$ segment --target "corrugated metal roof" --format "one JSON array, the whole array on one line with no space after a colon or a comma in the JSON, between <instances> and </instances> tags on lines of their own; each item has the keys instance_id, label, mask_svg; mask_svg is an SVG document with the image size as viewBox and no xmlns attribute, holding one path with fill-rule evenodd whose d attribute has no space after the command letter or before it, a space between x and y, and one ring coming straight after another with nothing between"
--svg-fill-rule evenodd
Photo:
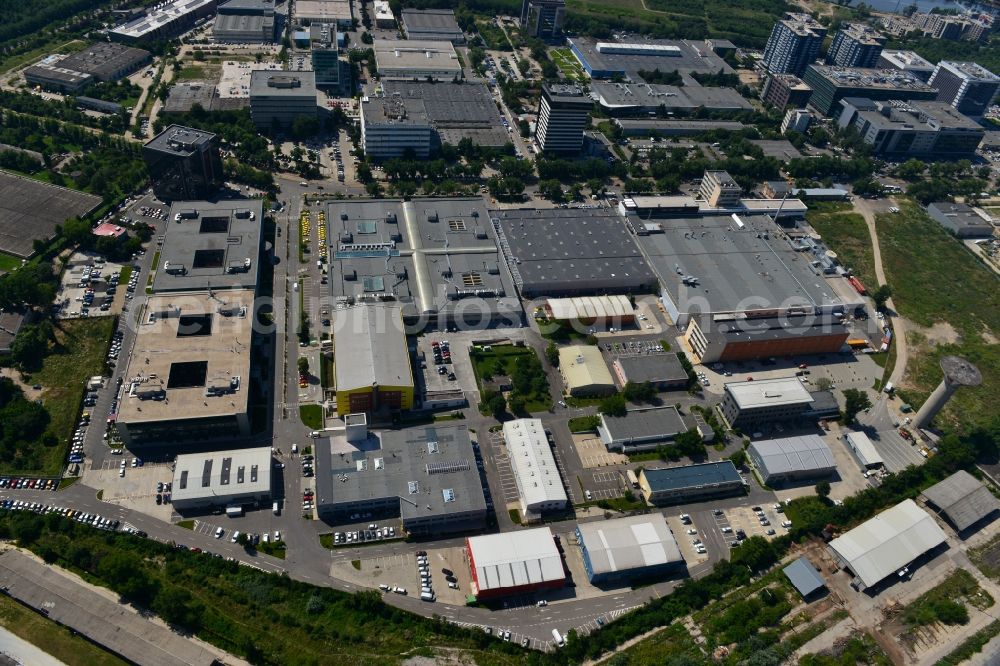
<instances>
[{"instance_id":1,"label":"corrugated metal roof","mask_svg":"<svg viewBox=\"0 0 1000 666\"><path fill-rule=\"evenodd\" d=\"M783 571L793 585L803 597L807 597L821 588L825 587L825 582L818 572L805 557L801 557L796 560L784 568Z\"/></svg>"},{"instance_id":2,"label":"corrugated metal roof","mask_svg":"<svg viewBox=\"0 0 1000 666\"><path fill-rule=\"evenodd\" d=\"M568 390L591 387L615 387L614 381L600 351L596 346L584 345L576 345L559 348L560 369Z\"/></svg>"},{"instance_id":3,"label":"corrugated metal roof","mask_svg":"<svg viewBox=\"0 0 1000 666\"><path fill-rule=\"evenodd\" d=\"M471 537L468 542L476 570L479 591L541 583L565 579L565 575L562 560L549 527L535 529Z\"/></svg>"},{"instance_id":4,"label":"corrugated metal roof","mask_svg":"<svg viewBox=\"0 0 1000 666\"><path fill-rule=\"evenodd\" d=\"M732 395L740 409L752 409L782 405L812 402L812 398L800 380L795 377L739 382L733 382L725 384L725 390Z\"/></svg>"},{"instance_id":5,"label":"corrugated metal roof","mask_svg":"<svg viewBox=\"0 0 1000 666\"><path fill-rule=\"evenodd\" d=\"M338 391L374 386L413 386L413 380L400 307L380 305L360 305L336 311L333 326L336 385Z\"/></svg>"},{"instance_id":6,"label":"corrugated metal roof","mask_svg":"<svg viewBox=\"0 0 1000 666\"><path fill-rule=\"evenodd\" d=\"M923 496L939 508L960 531L965 529L1000 509L1000 503L983 484L965 470L961 470L924 491Z\"/></svg>"},{"instance_id":7,"label":"corrugated metal roof","mask_svg":"<svg viewBox=\"0 0 1000 666\"><path fill-rule=\"evenodd\" d=\"M537 505L555 502L567 502L568 498L540 419L516 419L505 423L503 429L509 459L524 510L530 510Z\"/></svg>"},{"instance_id":8,"label":"corrugated metal roof","mask_svg":"<svg viewBox=\"0 0 1000 666\"><path fill-rule=\"evenodd\" d=\"M633 316L633 308L627 296L621 295L609 295L607 296L592 296L568 298L556 298L548 299L546 304L555 320L581 320Z\"/></svg>"},{"instance_id":9,"label":"corrugated metal roof","mask_svg":"<svg viewBox=\"0 0 1000 666\"><path fill-rule=\"evenodd\" d=\"M685 562L676 542L662 514L655 513L599 522L581 523L578 528L594 574L644 568L663 564Z\"/></svg>"},{"instance_id":10,"label":"corrugated metal roof","mask_svg":"<svg viewBox=\"0 0 1000 666\"><path fill-rule=\"evenodd\" d=\"M855 432L851 431L846 433L846 437L862 461L867 466L871 466L884 464L881 456L875 448L872 442L864 432Z\"/></svg>"},{"instance_id":11,"label":"corrugated metal roof","mask_svg":"<svg viewBox=\"0 0 1000 666\"><path fill-rule=\"evenodd\" d=\"M807 435L754 442L750 445L763 462L765 469L761 471L767 475L806 471L821 471L834 469L836 465L829 447L819 435Z\"/></svg>"},{"instance_id":12,"label":"corrugated metal roof","mask_svg":"<svg viewBox=\"0 0 1000 666\"><path fill-rule=\"evenodd\" d=\"M932 517L912 500L908 499L885 511L830 542L829 547L838 557L863 582L865 587L871 587L945 541L945 535Z\"/></svg>"}]
</instances>

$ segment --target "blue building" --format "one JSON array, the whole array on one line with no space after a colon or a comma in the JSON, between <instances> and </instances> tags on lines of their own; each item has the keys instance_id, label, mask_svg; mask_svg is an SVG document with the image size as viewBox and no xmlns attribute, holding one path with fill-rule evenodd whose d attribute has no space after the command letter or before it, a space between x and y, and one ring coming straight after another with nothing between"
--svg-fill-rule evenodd
<instances>
[{"instance_id":1,"label":"blue building","mask_svg":"<svg viewBox=\"0 0 1000 666\"><path fill-rule=\"evenodd\" d=\"M666 576L686 568L685 561L663 515L658 512L612 520L582 523L575 529L589 581L596 584L621 582L640 578L644 579Z\"/></svg>"}]
</instances>

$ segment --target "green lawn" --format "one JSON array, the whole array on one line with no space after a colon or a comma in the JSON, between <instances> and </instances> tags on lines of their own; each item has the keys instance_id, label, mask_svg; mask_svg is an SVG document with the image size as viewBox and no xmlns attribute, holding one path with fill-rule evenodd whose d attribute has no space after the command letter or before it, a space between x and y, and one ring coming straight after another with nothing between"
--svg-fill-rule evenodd
<instances>
[{"instance_id":1,"label":"green lawn","mask_svg":"<svg viewBox=\"0 0 1000 666\"><path fill-rule=\"evenodd\" d=\"M60 661L77 666L124 666L126 662L79 636L72 634L70 630L26 608L13 599L5 595L0 595L0 625L21 638L39 647Z\"/></svg>"},{"instance_id":2,"label":"green lawn","mask_svg":"<svg viewBox=\"0 0 1000 666\"><path fill-rule=\"evenodd\" d=\"M929 327L938 322L948 322L960 336L956 343L930 345L918 333L907 340L916 345L916 354L911 351L901 397L917 408L941 379L939 360L943 355L958 354L974 362L983 374L982 386L958 390L939 419L939 425L947 423L964 430L992 419L996 413L996 386L1000 385L1000 346L995 342L1000 336L1000 279L912 202L901 203L901 213L880 215L876 222L887 279L893 290L893 301L903 316L921 326Z\"/></svg>"},{"instance_id":3,"label":"green lawn","mask_svg":"<svg viewBox=\"0 0 1000 666\"><path fill-rule=\"evenodd\" d=\"M35 472L48 475L59 474L63 467L66 447L79 414L86 381L90 376L104 374L104 361L114 324L112 316L86 319L65 320L56 329L57 344L44 361L40 370L29 376L28 383L42 385L42 399L51 419L46 434L54 435L58 440L58 445L49 447L37 442L9 465L3 467L0 471Z\"/></svg>"},{"instance_id":4,"label":"green lawn","mask_svg":"<svg viewBox=\"0 0 1000 666\"><path fill-rule=\"evenodd\" d=\"M600 422L600 417L596 415L584 416L571 418L568 423L569 429L573 433L595 432Z\"/></svg>"},{"instance_id":5,"label":"green lawn","mask_svg":"<svg viewBox=\"0 0 1000 666\"><path fill-rule=\"evenodd\" d=\"M557 48L551 50L549 54L551 59L557 66L566 78L572 81L585 82L587 77L584 69L575 56L570 48Z\"/></svg>"},{"instance_id":6,"label":"green lawn","mask_svg":"<svg viewBox=\"0 0 1000 666\"><path fill-rule=\"evenodd\" d=\"M120 284L127 284L131 276L133 269L131 265L126 265L120 270L119 281Z\"/></svg>"},{"instance_id":7,"label":"green lawn","mask_svg":"<svg viewBox=\"0 0 1000 666\"><path fill-rule=\"evenodd\" d=\"M323 428L323 407L320 405L299 405L300 417L303 423L308 427L314 430L318 430Z\"/></svg>"},{"instance_id":8,"label":"green lawn","mask_svg":"<svg viewBox=\"0 0 1000 666\"><path fill-rule=\"evenodd\" d=\"M503 374L513 377L516 361L521 358L528 357L537 360L537 356L532 348L509 345L493 345L489 352L478 349L473 350L470 355L477 381L481 389L484 379L500 373L496 371L502 366ZM536 390L525 396L525 409L529 412L546 411L553 405L546 379L544 391ZM542 374L544 379L544 370L539 370Z\"/></svg>"},{"instance_id":9,"label":"green lawn","mask_svg":"<svg viewBox=\"0 0 1000 666\"><path fill-rule=\"evenodd\" d=\"M810 209L806 216L807 221L821 234L828 247L837 253L842 264L850 269L868 289L873 290L878 286L875 274L873 253L868 229L863 217L859 214L851 212L851 206L847 204L824 202L810 203Z\"/></svg>"},{"instance_id":10,"label":"green lawn","mask_svg":"<svg viewBox=\"0 0 1000 666\"><path fill-rule=\"evenodd\" d=\"M13 271L21 266L21 259L12 255L7 254L0 252L0 273L5 273Z\"/></svg>"}]
</instances>

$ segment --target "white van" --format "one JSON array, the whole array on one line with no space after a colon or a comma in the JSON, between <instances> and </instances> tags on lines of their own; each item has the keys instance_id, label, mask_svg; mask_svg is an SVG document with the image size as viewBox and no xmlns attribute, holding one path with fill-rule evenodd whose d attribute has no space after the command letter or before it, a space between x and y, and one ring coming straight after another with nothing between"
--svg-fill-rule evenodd
<instances>
[{"instance_id":1,"label":"white van","mask_svg":"<svg viewBox=\"0 0 1000 666\"><path fill-rule=\"evenodd\" d=\"M279 501L277 501L277 500L273 502L272 509L273 515L278 515L280 514L280 510Z\"/></svg>"},{"instance_id":2,"label":"white van","mask_svg":"<svg viewBox=\"0 0 1000 666\"><path fill-rule=\"evenodd\" d=\"M423 592L420 597L422 601L430 602L434 602L436 597L433 593Z\"/></svg>"},{"instance_id":3,"label":"white van","mask_svg":"<svg viewBox=\"0 0 1000 666\"><path fill-rule=\"evenodd\" d=\"M240 531L235 531L231 538L231 542L235 544L238 540L240 536Z\"/></svg>"},{"instance_id":4,"label":"white van","mask_svg":"<svg viewBox=\"0 0 1000 666\"><path fill-rule=\"evenodd\" d=\"M552 629L552 635L556 645L561 647L565 645L565 640L557 629Z\"/></svg>"}]
</instances>

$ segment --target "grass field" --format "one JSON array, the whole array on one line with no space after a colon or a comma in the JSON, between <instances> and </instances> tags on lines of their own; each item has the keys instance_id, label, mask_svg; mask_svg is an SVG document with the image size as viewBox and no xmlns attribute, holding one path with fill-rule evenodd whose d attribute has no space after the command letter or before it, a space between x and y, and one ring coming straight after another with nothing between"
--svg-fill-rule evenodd
<instances>
[{"instance_id":1,"label":"grass field","mask_svg":"<svg viewBox=\"0 0 1000 666\"><path fill-rule=\"evenodd\" d=\"M841 263L850 269L867 288L873 289L878 286L874 268L874 261L868 229L863 217L859 214L851 212L851 206L847 204L823 202L810 203L810 209L806 216L807 220L822 237L830 249L838 253Z\"/></svg>"},{"instance_id":2,"label":"grass field","mask_svg":"<svg viewBox=\"0 0 1000 666\"><path fill-rule=\"evenodd\" d=\"M69 630L24 607L7 595L0 595L0 624L10 632L35 645L62 662L76 666L115 666L127 664L123 660L82 638L71 634Z\"/></svg>"},{"instance_id":3,"label":"grass field","mask_svg":"<svg viewBox=\"0 0 1000 666\"><path fill-rule=\"evenodd\" d=\"M21 266L21 259L15 256L0 252L0 273L6 273L12 271Z\"/></svg>"},{"instance_id":4,"label":"grass field","mask_svg":"<svg viewBox=\"0 0 1000 666\"><path fill-rule=\"evenodd\" d=\"M308 427L314 430L318 430L323 428L323 407L320 405L301 405L299 409L302 422Z\"/></svg>"},{"instance_id":5,"label":"grass field","mask_svg":"<svg viewBox=\"0 0 1000 666\"><path fill-rule=\"evenodd\" d=\"M488 48L496 50L508 51L512 50L510 43L502 29L488 21L481 20L476 22L476 28Z\"/></svg>"},{"instance_id":6,"label":"grass field","mask_svg":"<svg viewBox=\"0 0 1000 666\"><path fill-rule=\"evenodd\" d=\"M46 434L54 435L60 444L48 448L40 442L4 470L16 470L21 473L30 471L45 475L57 475L63 467L66 446L79 413L86 380L91 376L103 374L105 358L114 324L112 316L87 319L67 320L60 323L56 330L57 344L46 358L40 370L29 376L28 383L42 385L42 399L51 419Z\"/></svg>"},{"instance_id":7,"label":"grass field","mask_svg":"<svg viewBox=\"0 0 1000 666\"><path fill-rule=\"evenodd\" d=\"M587 78L586 73L582 66L569 48L558 48L550 50L550 57L563 74L566 79L579 82L585 82Z\"/></svg>"},{"instance_id":8,"label":"grass field","mask_svg":"<svg viewBox=\"0 0 1000 666\"><path fill-rule=\"evenodd\" d=\"M195 65L187 64L174 77L177 81L200 80L206 79L211 80L218 76L219 67L211 65Z\"/></svg>"},{"instance_id":9,"label":"grass field","mask_svg":"<svg viewBox=\"0 0 1000 666\"><path fill-rule=\"evenodd\" d=\"M983 374L982 386L958 390L939 419L963 430L988 421L995 415L996 391L1000 378L1000 279L913 203L906 202L898 215L880 215L876 222L887 279L893 290L893 301L903 316L922 327L930 327L939 322L948 322L958 335L958 341L934 344L918 332L908 338L916 352L911 351L902 397L915 406L919 406L941 379L939 360L943 355L958 354L974 362Z\"/></svg>"}]
</instances>

